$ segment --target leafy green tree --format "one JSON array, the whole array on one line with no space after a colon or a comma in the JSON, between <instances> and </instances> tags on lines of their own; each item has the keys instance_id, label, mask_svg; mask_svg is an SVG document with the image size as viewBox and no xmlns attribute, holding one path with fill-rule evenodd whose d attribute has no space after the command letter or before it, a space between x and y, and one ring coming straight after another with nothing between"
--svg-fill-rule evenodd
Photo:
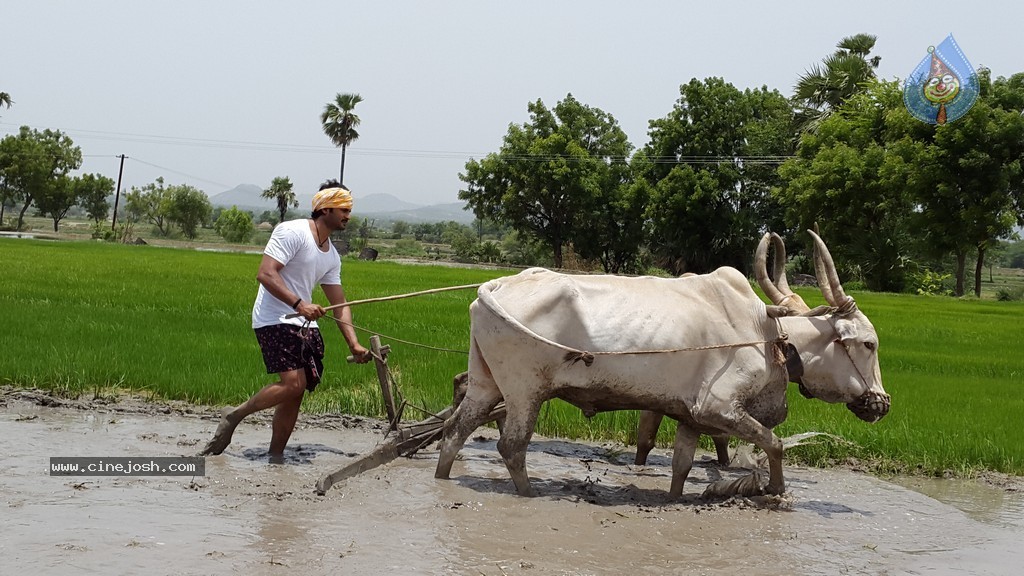
<instances>
[{"instance_id":1,"label":"leafy green tree","mask_svg":"<svg viewBox=\"0 0 1024 576\"><path fill-rule=\"evenodd\" d=\"M233 205L230 209L222 210L219 216L216 220L214 226L218 234L228 241L235 243L245 243L249 241L255 232L255 226L251 216L248 212L240 210Z\"/></svg>"},{"instance_id":2,"label":"leafy green tree","mask_svg":"<svg viewBox=\"0 0 1024 576\"><path fill-rule=\"evenodd\" d=\"M846 277L862 277L868 287L875 290L902 291L906 284L906 262L912 252L910 222L915 206L914 198L908 191L915 153L913 140L898 137L898 127L914 121L902 103L902 92L898 82L872 81L864 91L849 98L841 109L822 121L816 133L805 133L801 138L796 157L783 164L778 170L784 182L776 192L778 200L786 207L788 219L801 230L819 225L822 236L828 240L830 251ZM795 245L805 235L794 235Z\"/></svg>"},{"instance_id":3,"label":"leafy green tree","mask_svg":"<svg viewBox=\"0 0 1024 576\"><path fill-rule=\"evenodd\" d=\"M436 223L420 223L413 225L412 230L415 240L430 243L439 243L443 227L442 223L434 222Z\"/></svg>"},{"instance_id":4,"label":"leafy green tree","mask_svg":"<svg viewBox=\"0 0 1024 576\"><path fill-rule=\"evenodd\" d=\"M0 168L0 226L2 226L4 221L4 213L8 207L12 208L15 206L14 199L14 191L6 185L6 183L3 178L2 168Z\"/></svg>"},{"instance_id":5,"label":"leafy green tree","mask_svg":"<svg viewBox=\"0 0 1024 576\"><path fill-rule=\"evenodd\" d=\"M170 234L172 224L171 213L172 198L170 189L165 186L163 177L158 177L155 182L147 184L140 188L134 187L125 195L126 212L130 217L134 217L134 222L145 220L156 226L162 236L166 236Z\"/></svg>"},{"instance_id":6,"label":"leafy green tree","mask_svg":"<svg viewBox=\"0 0 1024 576\"><path fill-rule=\"evenodd\" d=\"M880 55L868 58L877 38L868 34L856 34L842 39L837 45L837 50L825 58L821 64L815 64L804 74L800 76L794 90L794 100L798 106L797 123L800 131L815 132L823 121L845 101L862 89L864 83L874 79L881 59Z\"/></svg>"},{"instance_id":7,"label":"leafy green tree","mask_svg":"<svg viewBox=\"0 0 1024 576\"><path fill-rule=\"evenodd\" d=\"M934 249L948 250L956 256L956 296L965 293L966 258L975 254L974 293L980 297L982 276L986 252L999 241L1012 233L1014 225L1024 223L1024 210L1021 202L1024 192L1024 73L992 81L987 71L979 73L981 95L972 109L958 121L939 126L908 122L902 132L917 143L910 165L913 169L909 185L921 209L915 213L917 223Z\"/></svg>"},{"instance_id":8,"label":"leafy green tree","mask_svg":"<svg viewBox=\"0 0 1024 576\"><path fill-rule=\"evenodd\" d=\"M650 226L651 248L661 267L672 273L705 272L724 264L746 270L755 244L762 231L781 222L781 208L771 199L770 188L778 181L772 166L790 152L792 112L787 100L779 92L765 88L741 91L719 77L701 81L694 79L680 87L680 98L667 116L650 122L650 142L632 160L638 177L647 181L650 199L645 217Z\"/></svg>"},{"instance_id":9,"label":"leafy green tree","mask_svg":"<svg viewBox=\"0 0 1024 576\"><path fill-rule=\"evenodd\" d=\"M399 220L392 223L392 233L397 235L400 239L402 235L409 233L411 227L409 223L404 221Z\"/></svg>"},{"instance_id":10,"label":"leafy green tree","mask_svg":"<svg viewBox=\"0 0 1024 576\"><path fill-rule=\"evenodd\" d=\"M37 215L49 217L53 222L53 232L59 232L59 222L65 218L69 210L78 203L78 197L74 180L66 175L61 175L50 180L36 192L35 203L37 210Z\"/></svg>"},{"instance_id":11,"label":"leafy green tree","mask_svg":"<svg viewBox=\"0 0 1024 576\"><path fill-rule=\"evenodd\" d=\"M57 130L48 129L40 132L27 126L22 126L17 135L10 135L0 140L0 190L5 196L4 200L12 199L23 204L18 217L17 228L21 229L24 224L24 214L34 202L36 195L48 193L53 186L59 185L58 179L79 168L82 162L81 151L68 136Z\"/></svg>"},{"instance_id":12,"label":"leafy green tree","mask_svg":"<svg viewBox=\"0 0 1024 576\"><path fill-rule=\"evenodd\" d=\"M629 176L627 160L632 150L625 134L611 115L581 103L570 94L550 110L539 100L528 105L530 121L521 125L511 125L499 152L490 154L480 161L470 160L460 178L468 187L459 192L460 199L467 201L477 218L487 218L542 239L552 249L554 266L561 267L563 247L581 235L581 227L593 225L586 218L603 205L613 204L620 187Z\"/></svg>"},{"instance_id":13,"label":"leafy green tree","mask_svg":"<svg viewBox=\"0 0 1024 576\"><path fill-rule=\"evenodd\" d=\"M280 217L279 222L284 222L288 211L289 207L297 208L299 204L296 195L293 191L293 184L288 177L275 177L272 182L269 188L262 191L260 197L275 200Z\"/></svg>"},{"instance_id":14,"label":"leafy green tree","mask_svg":"<svg viewBox=\"0 0 1024 576\"><path fill-rule=\"evenodd\" d=\"M184 235L189 239L195 239L199 227L209 221L212 211L212 205L204 192L189 185L178 185L168 187L170 198L170 210L167 216L176 223Z\"/></svg>"},{"instance_id":15,"label":"leafy green tree","mask_svg":"<svg viewBox=\"0 0 1024 576\"><path fill-rule=\"evenodd\" d=\"M344 172L347 147L353 142L358 139L359 135L355 128L360 124L360 118L353 113L354 107L363 100L359 94L345 93L338 93L334 101L326 104L320 118L324 133L328 136L334 145L342 149L339 182L344 184Z\"/></svg>"},{"instance_id":16,"label":"leafy green tree","mask_svg":"<svg viewBox=\"0 0 1024 576\"><path fill-rule=\"evenodd\" d=\"M629 178L611 187L609 193L601 195L595 202L585 207L586 213L581 215L581 222L591 224L579 226L574 236L573 246L578 255L587 260L599 260L605 273L640 273L644 267L639 255L647 243L647 236L645 211L652 194L651 185L646 180Z\"/></svg>"},{"instance_id":17,"label":"leafy green tree","mask_svg":"<svg viewBox=\"0 0 1024 576\"><path fill-rule=\"evenodd\" d=\"M268 222L275 225L282 221L278 219L278 215L273 211L269 210L264 210L258 217L255 222L259 223Z\"/></svg>"},{"instance_id":18,"label":"leafy green tree","mask_svg":"<svg viewBox=\"0 0 1024 576\"><path fill-rule=\"evenodd\" d=\"M506 234L501 241L501 250L505 259L509 264L527 266L534 266L538 265L551 266L551 255L544 243L529 235L513 229L510 233Z\"/></svg>"},{"instance_id":19,"label":"leafy green tree","mask_svg":"<svg viewBox=\"0 0 1024 576\"><path fill-rule=\"evenodd\" d=\"M470 227L459 225L450 228L445 231L442 238L443 242L450 245L455 255L459 260L466 261L475 261L479 251L479 241L475 232Z\"/></svg>"},{"instance_id":20,"label":"leafy green tree","mask_svg":"<svg viewBox=\"0 0 1024 576\"><path fill-rule=\"evenodd\" d=\"M107 199L114 190L115 184L113 179L97 174L85 174L74 179L73 183L79 204L86 210L87 215L97 223L106 219L110 208L110 204Z\"/></svg>"}]
</instances>

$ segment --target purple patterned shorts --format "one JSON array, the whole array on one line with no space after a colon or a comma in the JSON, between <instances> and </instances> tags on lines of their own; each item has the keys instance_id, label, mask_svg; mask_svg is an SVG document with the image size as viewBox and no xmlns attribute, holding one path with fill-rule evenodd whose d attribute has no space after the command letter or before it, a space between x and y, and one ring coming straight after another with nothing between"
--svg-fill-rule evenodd
<instances>
[{"instance_id":1,"label":"purple patterned shorts","mask_svg":"<svg viewBox=\"0 0 1024 576\"><path fill-rule=\"evenodd\" d=\"M304 369L306 380L306 389L312 393L320 381L323 369L324 343L319 329L302 328L288 324L276 324L255 329L255 334L262 352L268 374Z\"/></svg>"}]
</instances>

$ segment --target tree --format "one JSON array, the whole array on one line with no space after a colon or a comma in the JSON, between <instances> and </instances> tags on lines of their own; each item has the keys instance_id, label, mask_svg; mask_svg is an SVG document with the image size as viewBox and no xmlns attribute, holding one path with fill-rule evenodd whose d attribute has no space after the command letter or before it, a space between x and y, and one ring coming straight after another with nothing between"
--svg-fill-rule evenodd
<instances>
[{"instance_id":1,"label":"tree","mask_svg":"<svg viewBox=\"0 0 1024 576\"><path fill-rule=\"evenodd\" d=\"M779 92L765 88L741 91L719 77L700 81L695 78L680 87L680 97L667 117L650 121L650 142L633 158L638 177L647 181L650 198L645 216L650 226L651 250L661 266L675 274L686 272L706 272L724 264L747 270L754 245L764 229L781 223L781 210L771 197L770 189L777 181L773 165L791 151L792 110L788 102Z\"/></svg>"},{"instance_id":2,"label":"tree","mask_svg":"<svg viewBox=\"0 0 1024 576\"><path fill-rule=\"evenodd\" d=\"M355 129L360 123L360 118L352 112L355 106L364 100L359 94L338 93L334 101L326 104L320 118L324 132L330 139L334 145L342 149L339 182L344 184L344 172L347 147L360 137Z\"/></svg>"},{"instance_id":3,"label":"tree","mask_svg":"<svg viewBox=\"0 0 1024 576\"><path fill-rule=\"evenodd\" d=\"M408 233L411 229L410 223L400 220L399 220L392 223L392 233L400 239L404 235Z\"/></svg>"},{"instance_id":4,"label":"tree","mask_svg":"<svg viewBox=\"0 0 1024 576\"><path fill-rule=\"evenodd\" d=\"M801 137L796 157L784 163L778 170L784 182L775 192L778 199L786 208L788 220L797 224L799 230L811 228L818 223L822 237L828 239L830 250L844 276L861 277L870 289L902 292L906 281L906 265L912 237L910 219L915 209L914 200L908 189L913 173L914 142L898 136L898 127L914 120L903 105L899 82L872 81L863 92L849 98L842 108L822 121L816 133L805 133Z\"/></svg>"},{"instance_id":5,"label":"tree","mask_svg":"<svg viewBox=\"0 0 1024 576\"><path fill-rule=\"evenodd\" d=\"M823 121L844 102L854 94L861 90L864 83L875 78L881 57L876 56L868 58L877 38L868 34L859 34L842 39L837 45L837 50L820 64L813 65L810 70L800 76L794 90L794 100L798 107L797 122L800 131L815 132Z\"/></svg>"},{"instance_id":6,"label":"tree","mask_svg":"<svg viewBox=\"0 0 1024 576\"><path fill-rule=\"evenodd\" d=\"M12 106L13 102L9 94L5 92L0 92L0 107L6 106L8 109Z\"/></svg>"},{"instance_id":7,"label":"tree","mask_svg":"<svg viewBox=\"0 0 1024 576\"><path fill-rule=\"evenodd\" d=\"M171 229L171 192L164 184L164 177L158 177L154 183L147 184L141 188L133 187L125 196L126 212L135 218L135 222L145 219L156 226L162 236L167 236Z\"/></svg>"},{"instance_id":8,"label":"tree","mask_svg":"<svg viewBox=\"0 0 1024 576\"><path fill-rule=\"evenodd\" d=\"M86 211L87 215L97 223L107 218L110 207L107 197L114 191L115 183L113 179L97 174L85 174L74 179L75 192L79 203Z\"/></svg>"},{"instance_id":9,"label":"tree","mask_svg":"<svg viewBox=\"0 0 1024 576\"><path fill-rule=\"evenodd\" d=\"M959 120L940 126L912 123L904 132L919 143L913 160L914 178L910 180L910 186L921 208L916 214L918 222L933 247L951 251L956 257L956 296L965 294L966 257L973 252L976 256L974 291L980 298L985 253L1002 238L1009 237L1015 224L1024 223L1021 199L1024 195L1024 73L992 81L987 71L979 73L981 93L973 108Z\"/></svg>"},{"instance_id":10,"label":"tree","mask_svg":"<svg viewBox=\"0 0 1024 576\"><path fill-rule=\"evenodd\" d=\"M645 211L651 195L651 187L645 180L628 177L610 189L608 194L603 195L587 207L588 212L580 219L591 224L578 227L574 236L574 249L583 259L600 261L605 273L640 273L645 267L638 256L647 244L647 236Z\"/></svg>"},{"instance_id":11,"label":"tree","mask_svg":"<svg viewBox=\"0 0 1024 576\"><path fill-rule=\"evenodd\" d=\"M23 125L17 135L10 135L0 140L0 188L5 196L4 200L11 199L22 203L17 225L18 230L23 226L25 213L33 203L36 196L41 193L46 194L50 187L57 185L59 179L81 166L82 160L81 151L70 138L59 131L47 129L41 132Z\"/></svg>"},{"instance_id":12,"label":"tree","mask_svg":"<svg viewBox=\"0 0 1024 576\"><path fill-rule=\"evenodd\" d=\"M195 239L199 227L209 221L212 210L212 206L204 192L189 185L168 186L168 191L170 195L170 208L168 217L177 224L184 235L189 239Z\"/></svg>"},{"instance_id":13,"label":"tree","mask_svg":"<svg viewBox=\"0 0 1024 576\"><path fill-rule=\"evenodd\" d=\"M478 219L488 218L542 240L551 248L555 267L561 267L563 246L581 237L581 227L593 226L586 218L614 199L617 189L628 175L627 161L632 149L624 133L611 115L580 103L570 94L550 110L539 100L529 104L530 121L521 125L510 125L499 152L490 154L481 160L470 160L459 177L467 186L458 196L467 202Z\"/></svg>"},{"instance_id":14,"label":"tree","mask_svg":"<svg viewBox=\"0 0 1024 576\"><path fill-rule=\"evenodd\" d=\"M65 175L61 175L49 181L37 191L35 201L38 216L48 216L53 222L53 232L59 232L59 222L66 217L69 210L78 203L77 190L73 179Z\"/></svg>"},{"instance_id":15,"label":"tree","mask_svg":"<svg viewBox=\"0 0 1024 576\"><path fill-rule=\"evenodd\" d=\"M288 177L275 177L272 182L269 188L262 191L261 197L275 200L280 217L279 222L284 222L289 207L297 208L299 204L295 193L292 191L293 185Z\"/></svg>"},{"instance_id":16,"label":"tree","mask_svg":"<svg viewBox=\"0 0 1024 576\"><path fill-rule=\"evenodd\" d=\"M223 210L215 222L214 226L219 235L229 242L240 243L248 242L251 238L255 231L255 226L249 213L238 209L234 205L229 209Z\"/></svg>"}]
</instances>

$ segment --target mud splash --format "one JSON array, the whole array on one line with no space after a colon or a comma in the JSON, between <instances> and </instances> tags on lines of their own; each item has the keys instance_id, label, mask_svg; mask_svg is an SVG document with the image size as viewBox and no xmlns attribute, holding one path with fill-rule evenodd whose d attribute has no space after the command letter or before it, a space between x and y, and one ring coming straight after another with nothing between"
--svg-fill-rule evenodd
<instances>
[{"instance_id":1,"label":"mud splash","mask_svg":"<svg viewBox=\"0 0 1024 576\"><path fill-rule=\"evenodd\" d=\"M742 469L720 469L709 454L696 463L682 501L666 502L671 460L668 451L653 451L647 467L631 466L632 452L624 448L536 438L527 459L538 496L529 500L515 496L490 429L468 442L449 482L432 478L437 453L427 451L346 480L321 497L314 495L316 479L375 447L382 437L379 422L340 416L302 417L284 466L266 464L269 422L247 419L224 455L206 458L206 477L51 477L46 473L49 456L169 456L194 454L216 428L216 410L192 406L153 404L127 399L110 402L66 402L38 393L0 388L0 437L4 437L0 554L12 574L121 573L184 574L580 574L1015 574L1023 563L1024 501L1017 482L1001 487L966 482L901 478L898 484L851 472L787 467L788 494L782 499L703 502L698 496L709 482L748 473Z\"/></svg>"}]
</instances>

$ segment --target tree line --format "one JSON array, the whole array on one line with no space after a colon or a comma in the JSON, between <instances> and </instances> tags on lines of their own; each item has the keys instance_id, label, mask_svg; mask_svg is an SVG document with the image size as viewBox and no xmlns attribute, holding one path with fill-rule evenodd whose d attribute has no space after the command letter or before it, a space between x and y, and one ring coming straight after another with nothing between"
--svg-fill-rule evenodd
<instances>
[{"instance_id":1,"label":"tree line","mask_svg":"<svg viewBox=\"0 0 1024 576\"><path fill-rule=\"evenodd\" d=\"M722 78L693 79L680 86L680 96L664 117L649 120L648 143L635 150L611 114L578 101L571 93L550 108L539 100L528 104L529 121L510 125L498 151L468 162L460 176L466 187L458 193L478 218L492 220L546 243L556 266L561 266L566 246L581 257L599 262L607 273L639 273L653 264L674 274L709 271L724 264L748 271L755 244L766 230L782 233L797 247L806 244L804 230L818 224L843 272L875 290L905 291L950 265L956 277L955 295L964 294L967 259L974 258L974 291L978 296L986 253L1024 222L1024 73L992 79L988 70L979 70L981 94L971 111L958 121L938 126L915 121L903 104L901 83L874 78L880 57L870 55L875 37L859 34L841 41L835 52L801 78L790 98L769 87L740 90ZM805 272L812 271L806 257L795 262Z\"/></svg>"},{"instance_id":2,"label":"tree line","mask_svg":"<svg viewBox=\"0 0 1024 576\"><path fill-rule=\"evenodd\" d=\"M768 87L740 90L722 78L690 79L665 115L648 121L648 142L639 149L630 143L612 114L578 101L571 93L550 108L540 100L528 103L529 121L510 125L498 151L467 162L459 176L466 186L458 193L477 217L478 231L449 227L441 236L463 256L491 260L506 247L481 241L483 222L509 231L516 261L537 257L537 245L546 246L551 265L563 267L566 250L610 273L643 273L655 266L674 274L708 271L726 264L748 272L754 245L765 230L783 233L798 254L806 245L804 229L819 225L844 276L861 280L867 288L890 291L921 290L948 269L955 275L955 295L965 293L969 262L974 264L974 293L979 294L985 258L1024 221L1024 73L993 79L987 70L979 69L980 98L960 120L939 126L920 123L904 107L900 82L876 79L880 57L872 54L876 37L862 33L839 41L836 50L799 78L790 97ZM98 223L107 213L112 180L98 175L68 176L81 165L81 152L61 131L24 128L0 141L0 222L7 207L21 206L17 227L31 205L54 221L54 230L72 205L81 205ZM234 208L213 213L206 196L191 186L166 185L160 180L125 194L124 227L148 221L164 236L174 229L193 239L198 226L210 223L230 241L247 241L253 233L253 215ZM362 97L339 93L319 117L325 134L342 150L339 177L344 178L346 148L358 138L359 117L352 112ZM262 196L276 200L280 221L297 203L288 177L276 178ZM800 272L812 272L809 258L797 256L792 263ZM365 240L373 223L360 222L358 235ZM10 96L1 92L0 105L11 106Z\"/></svg>"}]
</instances>

